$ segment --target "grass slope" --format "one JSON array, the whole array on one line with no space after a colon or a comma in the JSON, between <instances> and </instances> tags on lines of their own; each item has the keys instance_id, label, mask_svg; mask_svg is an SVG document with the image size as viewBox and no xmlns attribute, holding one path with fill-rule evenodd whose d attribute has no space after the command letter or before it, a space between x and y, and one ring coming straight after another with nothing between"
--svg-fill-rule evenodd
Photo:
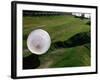
<instances>
[{"instance_id":1,"label":"grass slope","mask_svg":"<svg viewBox=\"0 0 100 80\"><path fill-rule=\"evenodd\" d=\"M40 16L28 17L28 16L23 18L23 27L24 25L23 30L23 53L24 57L26 57L30 55L31 54L32 54L27 48L26 41L29 34L32 30L40 28L45 30L50 34L52 42L61 41L67 40L68 39L74 35L81 32L86 32L90 31L90 26L86 24L88 20L86 19L81 20L80 18L75 18L74 16L68 15L62 15L58 16ZM55 49L54 51L50 51L46 53L43 55L39 56L40 62L41 63L39 67L37 68L41 68L56 67L67 67L84 66L89 66L90 64L90 49L86 49L88 48L84 45L83 45L81 46L80 46L69 48Z\"/></svg>"},{"instance_id":2,"label":"grass slope","mask_svg":"<svg viewBox=\"0 0 100 80\"><path fill-rule=\"evenodd\" d=\"M69 48L65 49L65 48L60 49L50 52L48 56L48 54L46 54L40 57L41 63L42 65L38 68L43 68L45 64L46 66L48 62L52 62L49 64L48 63L48 67L51 67L52 68L56 66L57 67L68 67L83 66L89 66L90 64L90 52L86 47L82 46L78 46L78 47Z\"/></svg>"}]
</instances>

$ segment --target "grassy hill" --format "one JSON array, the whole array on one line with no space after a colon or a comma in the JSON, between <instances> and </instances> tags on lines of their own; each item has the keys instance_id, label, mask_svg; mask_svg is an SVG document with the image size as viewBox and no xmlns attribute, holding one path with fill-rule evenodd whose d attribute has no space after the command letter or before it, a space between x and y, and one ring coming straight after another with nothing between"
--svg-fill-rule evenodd
<instances>
[{"instance_id":1,"label":"grassy hill","mask_svg":"<svg viewBox=\"0 0 100 80\"><path fill-rule=\"evenodd\" d=\"M30 32L36 29L42 29L46 30L49 34L51 38L53 44L54 43L58 41L64 41L69 39L75 35L79 33L85 32L89 32L90 30L90 25L87 25L88 19L82 19L73 17L75 16L69 15L52 15L50 16L24 16L23 19L23 54L24 58L30 56L28 55L32 55L32 54L28 49L26 43L27 38ZM85 43L87 44L84 44L77 46L65 48L54 48L54 50L51 50L51 49L46 53L43 55L38 56L38 57L40 61L40 66L39 64L38 68L46 68L63 67L68 67L85 66L89 66L91 61L90 60L90 43Z\"/></svg>"}]
</instances>

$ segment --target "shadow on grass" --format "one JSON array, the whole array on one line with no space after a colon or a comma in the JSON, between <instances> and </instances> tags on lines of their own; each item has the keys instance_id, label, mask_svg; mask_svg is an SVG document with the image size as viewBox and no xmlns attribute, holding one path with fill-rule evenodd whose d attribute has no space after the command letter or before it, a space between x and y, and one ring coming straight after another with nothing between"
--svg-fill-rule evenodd
<instances>
[{"instance_id":1,"label":"shadow on grass","mask_svg":"<svg viewBox=\"0 0 100 80\"><path fill-rule=\"evenodd\" d=\"M23 57L23 69L34 69L38 67L39 65L40 67L40 61L38 57L38 55L32 54L31 55L27 57Z\"/></svg>"},{"instance_id":2,"label":"shadow on grass","mask_svg":"<svg viewBox=\"0 0 100 80\"><path fill-rule=\"evenodd\" d=\"M90 43L90 32L81 32L83 33L79 33L73 36L67 40L63 41L58 41L54 43L52 43L51 48L57 48L55 49L60 48L68 48L82 45L88 43Z\"/></svg>"},{"instance_id":3,"label":"shadow on grass","mask_svg":"<svg viewBox=\"0 0 100 80\"><path fill-rule=\"evenodd\" d=\"M85 24L90 25L91 25L91 22L89 21Z\"/></svg>"}]
</instances>

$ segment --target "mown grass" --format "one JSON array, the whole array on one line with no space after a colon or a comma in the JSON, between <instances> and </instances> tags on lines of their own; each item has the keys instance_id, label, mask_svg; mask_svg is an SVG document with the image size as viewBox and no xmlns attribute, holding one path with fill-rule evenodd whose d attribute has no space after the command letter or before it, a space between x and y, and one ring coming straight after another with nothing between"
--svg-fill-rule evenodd
<instances>
[{"instance_id":1,"label":"mown grass","mask_svg":"<svg viewBox=\"0 0 100 80\"><path fill-rule=\"evenodd\" d=\"M66 51L62 54L64 55L57 60L55 60L55 62L49 67L55 67L53 66L60 67L67 67L65 66L70 67L77 66L75 67L80 66L89 66L90 64L90 56L86 55L89 53L91 53L83 46L78 46L78 47L63 49L61 50ZM81 52L80 53L80 51L81 51Z\"/></svg>"},{"instance_id":2,"label":"mown grass","mask_svg":"<svg viewBox=\"0 0 100 80\"><path fill-rule=\"evenodd\" d=\"M80 32L84 32L89 31L90 28L89 25L85 25L87 20L82 20L78 18L74 18L76 17L69 15L66 15L62 16L41 16L37 17L39 16L33 17L24 17L23 22L24 29L22 30L24 30L23 35L26 41L27 37L32 30L40 28L45 30L50 34L52 41L53 42L61 40L62 41L63 39L63 41Z\"/></svg>"},{"instance_id":3,"label":"mown grass","mask_svg":"<svg viewBox=\"0 0 100 80\"><path fill-rule=\"evenodd\" d=\"M87 25L88 19L84 19L82 20L79 18L75 18L74 16L70 15L60 15L58 16L38 16L28 17L30 16L23 17L23 51L24 57L26 57L30 55L31 54L32 54L27 48L26 41L29 34L29 33L35 29L42 29L46 30L49 34L51 38L52 42L53 43L57 41L62 41L66 40L70 38L76 34L82 32L86 32L90 31L90 25ZM88 48L84 46L86 45L83 45L81 46L69 48L56 49L53 51L49 51L43 55L39 56L40 62L41 63L39 67L37 68L46 68L44 67L48 68L51 67L49 68L56 67L67 67L84 66L89 66L90 64L90 49L86 49ZM49 63L48 64L48 65L45 64Z\"/></svg>"}]
</instances>

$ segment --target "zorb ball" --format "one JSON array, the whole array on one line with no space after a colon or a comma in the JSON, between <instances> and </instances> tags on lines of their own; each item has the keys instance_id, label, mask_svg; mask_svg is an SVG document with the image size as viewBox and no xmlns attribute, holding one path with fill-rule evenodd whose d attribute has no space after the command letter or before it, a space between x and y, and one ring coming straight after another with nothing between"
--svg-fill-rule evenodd
<instances>
[{"instance_id":1,"label":"zorb ball","mask_svg":"<svg viewBox=\"0 0 100 80\"><path fill-rule=\"evenodd\" d=\"M39 55L43 54L47 52L50 46L51 42L50 36L49 36L48 32L42 29L35 29L37 30L33 30L29 35L27 39L27 46L30 51L35 54Z\"/></svg>"}]
</instances>

